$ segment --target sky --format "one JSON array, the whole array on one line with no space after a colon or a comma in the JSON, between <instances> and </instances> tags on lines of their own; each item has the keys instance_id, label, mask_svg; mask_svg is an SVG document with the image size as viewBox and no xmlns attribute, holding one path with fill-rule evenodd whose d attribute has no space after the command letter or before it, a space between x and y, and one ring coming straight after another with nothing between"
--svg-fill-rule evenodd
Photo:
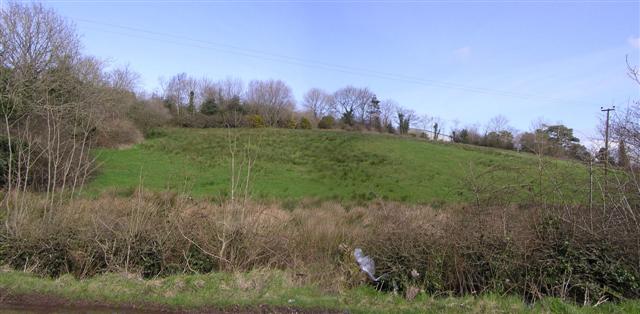
<instances>
[{"instance_id":1,"label":"sky","mask_svg":"<svg viewBox=\"0 0 640 314\"><path fill-rule=\"evenodd\" d=\"M619 108L640 97L640 89L626 75L625 55L633 64L640 64L640 1L532 1L481 0L477 1L402 0L322 1L303 0L177 1L148 1L54 0L41 2L73 22L82 38L84 53L108 60L112 66L129 66L141 74L141 87L150 92L159 88L159 78L185 72L193 76L214 79L238 77L247 82L254 79L280 79L290 84L299 103L307 89L317 87L332 92L347 85L371 88L379 99L391 99L419 113L443 118L447 128L475 124L482 127L491 117L501 114L508 118L511 126L519 130L530 130L533 121L561 122L575 129L576 135L587 142L597 138L596 126L603 114L599 107L615 105Z\"/></svg>"}]
</instances>

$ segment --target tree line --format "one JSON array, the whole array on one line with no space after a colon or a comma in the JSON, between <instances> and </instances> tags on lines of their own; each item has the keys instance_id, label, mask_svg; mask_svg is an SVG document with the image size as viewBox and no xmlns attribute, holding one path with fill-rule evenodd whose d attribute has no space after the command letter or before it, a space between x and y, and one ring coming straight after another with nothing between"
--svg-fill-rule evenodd
<instances>
[{"instance_id":1,"label":"tree line","mask_svg":"<svg viewBox=\"0 0 640 314\"><path fill-rule=\"evenodd\" d=\"M594 158L601 161L603 152L590 152L575 135L573 129L565 125L538 122L531 131L519 132L509 125L508 119L501 115L493 117L482 130L477 126L453 127L446 133L444 120L430 115L420 115L391 99L379 100L374 92L365 87L346 86L331 93L319 88L312 88L305 93L298 109L291 88L282 80L254 80L245 85L240 79L230 78L217 81L193 78L182 72L163 82L160 95L156 95L173 116L177 124L187 127L275 127L308 129L316 127L322 129L339 128L349 130L364 130L414 136L432 140L447 140L459 143L541 154L550 156L588 161Z\"/></svg>"},{"instance_id":2,"label":"tree line","mask_svg":"<svg viewBox=\"0 0 640 314\"><path fill-rule=\"evenodd\" d=\"M180 73L165 81L161 79L161 91L152 96L161 100L177 121L185 126L235 127L244 126L248 127L321 128L332 128L337 127L354 130L358 129L381 130L395 129L393 117L396 111L404 110L391 100L379 102L371 90L352 86L347 86L332 93L314 87L305 94L298 110L291 87L282 80L252 80L246 85L239 79L231 78L215 81L206 78L198 79L190 77L185 73Z\"/></svg>"}]
</instances>

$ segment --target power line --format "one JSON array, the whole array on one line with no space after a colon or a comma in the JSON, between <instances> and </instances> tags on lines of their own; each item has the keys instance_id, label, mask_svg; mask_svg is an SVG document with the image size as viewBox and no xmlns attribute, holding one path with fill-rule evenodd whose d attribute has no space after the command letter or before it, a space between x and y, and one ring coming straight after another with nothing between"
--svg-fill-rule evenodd
<instances>
[{"instance_id":1,"label":"power line","mask_svg":"<svg viewBox=\"0 0 640 314\"><path fill-rule=\"evenodd\" d=\"M605 138L605 150L604 152L605 156L604 173L605 179L605 183L606 185L607 168L609 161L609 129L610 113L611 111L615 111L615 106L611 107L613 108L607 108L601 107L601 111L606 113L606 117Z\"/></svg>"},{"instance_id":2,"label":"power line","mask_svg":"<svg viewBox=\"0 0 640 314\"><path fill-rule=\"evenodd\" d=\"M117 32L96 28L89 28L97 31L109 33L136 38L159 41L177 45L188 46L204 49L209 49L232 54L302 66L327 70L356 75L412 83L432 87L438 87L466 92L515 98L526 100L541 100L547 102L567 103L568 102L577 103L579 102L532 94L520 93L465 85L437 80L420 78L348 66L340 65L314 60L279 54L216 42L154 31L116 24L77 18L75 20L80 22L120 29L127 32ZM169 41L165 39L145 37L130 32L144 33L155 36L167 37L179 40L179 41ZM181 41L188 41L193 43L187 44ZM194 42L199 45L193 45Z\"/></svg>"},{"instance_id":3,"label":"power line","mask_svg":"<svg viewBox=\"0 0 640 314\"><path fill-rule=\"evenodd\" d=\"M43 2L50 3L89 4L192 4L300 4L304 5L315 4L412 4L418 5L441 4L514 4L518 5L537 4L622 4L628 3L633 4L637 3L637 0L527 0L427 0L49 0ZM18 2L34 2L30 0L18 0Z\"/></svg>"},{"instance_id":4,"label":"power line","mask_svg":"<svg viewBox=\"0 0 640 314\"><path fill-rule=\"evenodd\" d=\"M436 85L437 84L446 87L462 89L466 91L474 91L499 93L504 96L523 96L507 91L500 91L483 88L473 87L447 82L419 78L403 75L394 74L348 66L332 64L320 61L267 52L254 49L250 49L216 42L208 41L170 34L136 28L108 23L94 21L83 19L77 19L78 21L114 27L161 36L166 36L178 39L202 43L215 46L219 46L235 50L284 59L290 60L333 68L345 69L351 71L366 72L366 74L370 74L395 77L407 80L425 82ZM554 99L549 98L550 100L559 101L564 101L566 100Z\"/></svg>"}]
</instances>

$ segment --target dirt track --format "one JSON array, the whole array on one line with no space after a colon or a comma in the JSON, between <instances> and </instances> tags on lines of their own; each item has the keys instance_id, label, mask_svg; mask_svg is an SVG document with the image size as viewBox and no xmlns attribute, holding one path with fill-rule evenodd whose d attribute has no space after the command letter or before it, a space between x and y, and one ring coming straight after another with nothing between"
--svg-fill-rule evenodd
<instances>
[{"instance_id":1,"label":"dirt track","mask_svg":"<svg viewBox=\"0 0 640 314\"><path fill-rule=\"evenodd\" d=\"M110 313L344 313L339 311L333 311L317 309L300 309L292 307L286 307L266 305L261 305L253 307L233 307L221 309L212 307L193 309L179 309L165 305L151 304L119 304L115 305L104 302L82 301L71 300L56 296L32 293L30 294L14 294L4 289L0 289L0 313Z\"/></svg>"}]
</instances>

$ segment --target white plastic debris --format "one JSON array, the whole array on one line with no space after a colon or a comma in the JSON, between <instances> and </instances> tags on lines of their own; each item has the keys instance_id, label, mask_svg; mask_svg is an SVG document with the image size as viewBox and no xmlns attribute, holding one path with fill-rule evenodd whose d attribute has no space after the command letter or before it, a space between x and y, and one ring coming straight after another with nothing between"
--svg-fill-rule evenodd
<instances>
[{"instance_id":1,"label":"white plastic debris","mask_svg":"<svg viewBox=\"0 0 640 314\"><path fill-rule=\"evenodd\" d=\"M367 274L370 279L375 282L377 282L384 276L375 277L375 263L373 259L368 256L364 255L363 250L357 247L354 251L354 256L362 271Z\"/></svg>"}]
</instances>

